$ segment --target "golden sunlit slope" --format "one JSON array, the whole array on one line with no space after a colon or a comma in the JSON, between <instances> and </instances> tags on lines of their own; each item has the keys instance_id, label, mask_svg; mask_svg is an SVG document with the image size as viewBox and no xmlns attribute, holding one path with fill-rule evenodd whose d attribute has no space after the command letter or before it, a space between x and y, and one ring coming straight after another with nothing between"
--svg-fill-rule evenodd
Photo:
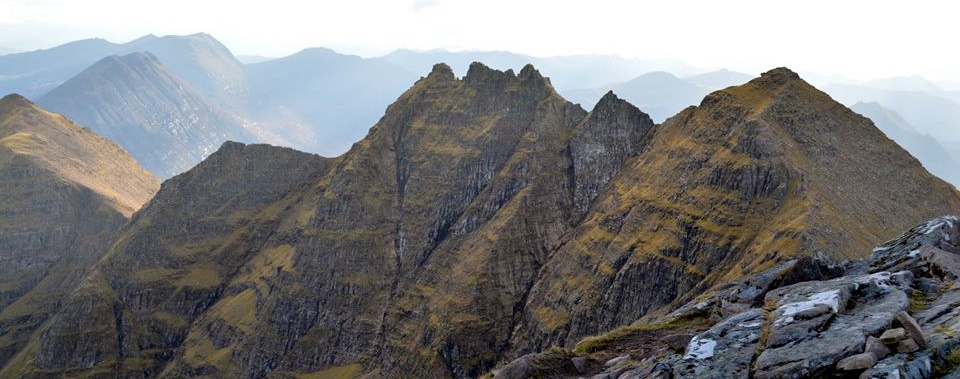
<instances>
[{"instance_id":1,"label":"golden sunlit slope","mask_svg":"<svg viewBox=\"0 0 960 379\"><path fill-rule=\"evenodd\" d=\"M0 100L0 228L0 359L4 363L25 345L27 340L81 279L88 268L103 255L114 235L133 213L149 200L159 187L156 179L142 168L117 145L59 116L40 109L19 95L9 95Z\"/></svg>"}]
</instances>

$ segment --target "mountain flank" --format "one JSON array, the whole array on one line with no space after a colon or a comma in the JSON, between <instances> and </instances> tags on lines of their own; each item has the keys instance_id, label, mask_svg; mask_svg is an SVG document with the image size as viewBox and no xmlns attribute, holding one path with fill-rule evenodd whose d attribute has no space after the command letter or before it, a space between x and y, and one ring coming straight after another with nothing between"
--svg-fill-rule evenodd
<instances>
[{"instance_id":1,"label":"mountain flank","mask_svg":"<svg viewBox=\"0 0 960 379\"><path fill-rule=\"evenodd\" d=\"M60 306L62 302L80 282L88 270L105 252L119 230L135 212L148 201L159 188L156 179L141 167L119 146L69 121L62 116L44 111L20 95L8 95L0 100L0 197L5 200L0 204L0 286L0 360L4 366L36 336L36 332Z\"/></svg>"},{"instance_id":2,"label":"mountain flank","mask_svg":"<svg viewBox=\"0 0 960 379\"><path fill-rule=\"evenodd\" d=\"M846 108L784 68L774 69L747 83L717 91L658 126L639 108L609 92L588 112L562 98L532 65L502 72L474 62L462 78L440 63L396 100L366 137L335 160L275 147L227 143L198 166L164 183L156 197L130 221L61 309L0 374L40 378L61 375L128 377L477 377L520 356L555 346L573 348L582 338L666 314L725 286L800 260L816 258L825 267L865 257L872 246L924 219L960 211L960 195L879 131L872 122Z\"/></svg>"},{"instance_id":3,"label":"mountain flank","mask_svg":"<svg viewBox=\"0 0 960 379\"><path fill-rule=\"evenodd\" d=\"M192 85L171 73L156 57L148 53L135 53L125 56L111 56L103 59L42 97L37 102L44 107L70 116L74 120L123 146L146 168L161 178L167 178L190 168L214 151L226 140L250 141L270 138L246 127L245 121L211 102Z\"/></svg>"}]
</instances>

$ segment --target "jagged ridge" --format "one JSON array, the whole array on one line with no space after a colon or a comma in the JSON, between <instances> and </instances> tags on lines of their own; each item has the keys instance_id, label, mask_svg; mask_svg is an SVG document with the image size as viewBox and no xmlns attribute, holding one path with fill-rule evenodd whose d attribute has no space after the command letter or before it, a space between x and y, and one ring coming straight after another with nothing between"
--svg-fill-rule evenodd
<instances>
[{"instance_id":1,"label":"jagged ridge","mask_svg":"<svg viewBox=\"0 0 960 379\"><path fill-rule=\"evenodd\" d=\"M355 375L473 378L501 361L554 344L570 346L582 337L666 311L724 283L818 251L833 259L857 256L875 239L913 219L960 208L960 197L862 119L784 69L773 70L747 84L717 92L658 127L633 106L609 94L589 114L558 96L546 78L529 65L516 74L475 64L459 79L446 65L438 65L393 104L365 139L334 161L271 152L251 169L235 169L230 163L249 162L252 156L228 154L239 146L228 145L196 169L174 179L126 229L100 265L38 341L39 349L22 355L33 365L16 368L27 376L107 370L120 377ZM115 311L84 311L83 304L106 304ZM71 353L63 346L85 346Z\"/></svg>"}]
</instances>

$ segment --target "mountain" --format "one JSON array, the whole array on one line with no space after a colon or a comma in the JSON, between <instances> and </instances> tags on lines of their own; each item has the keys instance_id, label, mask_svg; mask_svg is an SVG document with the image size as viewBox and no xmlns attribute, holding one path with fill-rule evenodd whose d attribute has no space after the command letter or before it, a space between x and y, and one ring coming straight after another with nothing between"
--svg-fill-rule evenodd
<instances>
[{"instance_id":1,"label":"mountain","mask_svg":"<svg viewBox=\"0 0 960 379\"><path fill-rule=\"evenodd\" d=\"M227 47L208 34L201 33L185 36L170 36L158 37L149 35L119 46L121 51L113 54L128 54L136 52L147 52L157 57L170 71L191 84L203 94L217 103L229 107L237 107L245 100L248 90L243 66Z\"/></svg>"},{"instance_id":2,"label":"mountain","mask_svg":"<svg viewBox=\"0 0 960 379\"><path fill-rule=\"evenodd\" d=\"M956 186L960 186L960 165L940 143L935 139L919 132L892 110L883 107L876 102L866 103L861 102L853 105L851 109L871 119L880 130L917 158L931 172Z\"/></svg>"},{"instance_id":3,"label":"mountain","mask_svg":"<svg viewBox=\"0 0 960 379\"><path fill-rule=\"evenodd\" d=\"M954 305L960 290L953 283L960 274L960 216L951 215L926 220L873 250L867 258L833 266L817 257L787 261L768 270L705 293L667 315L643 318L634 324L584 339L571 349L555 347L547 351L525 355L490 372L482 378L515 379L538 378L763 378L953 378L959 373L960 317Z\"/></svg>"},{"instance_id":4,"label":"mountain","mask_svg":"<svg viewBox=\"0 0 960 379\"><path fill-rule=\"evenodd\" d=\"M960 162L960 143L959 143L955 141L953 142L947 142L948 146L946 148L948 153L952 156L955 161Z\"/></svg>"},{"instance_id":5,"label":"mountain","mask_svg":"<svg viewBox=\"0 0 960 379\"><path fill-rule=\"evenodd\" d=\"M276 59L276 57L272 57L255 55L240 55L236 56L237 60L244 64L251 64L260 63L271 60Z\"/></svg>"},{"instance_id":6,"label":"mountain","mask_svg":"<svg viewBox=\"0 0 960 379\"><path fill-rule=\"evenodd\" d=\"M293 147L330 156L339 155L348 150L351 145L362 138L369 126L375 123L383 109L396 99L417 76L395 65L379 60L364 59L357 56L342 55L328 49L316 48L305 50L290 56L249 65L244 68L249 78L250 92L248 100L244 105L246 115L292 143Z\"/></svg>"},{"instance_id":7,"label":"mountain","mask_svg":"<svg viewBox=\"0 0 960 379\"><path fill-rule=\"evenodd\" d=\"M667 118L675 115L683 109L689 106L696 105L703 97L716 88L699 85L679 78L672 74L663 71L646 73L624 83L582 90L571 90L563 94L572 101L582 104L592 104L604 93L611 90L642 109L649 114L656 121L661 122Z\"/></svg>"},{"instance_id":8,"label":"mountain","mask_svg":"<svg viewBox=\"0 0 960 379\"><path fill-rule=\"evenodd\" d=\"M39 99L37 103L46 108L63 114L123 146L146 168L161 178L168 178L190 168L211 153L226 140L253 141L256 137L270 138L246 129L244 120L220 108L208 100L190 84L174 75L150 53L135 53L124 56L111 56L100 61Z\"/></svg>"},{"instance_id":9,"label":"mountain","mask_svg":"<svg viewBox=\"0 0 960 379\"><path fill-rule=\"evenodd\" d=\"M719 70L685 77L684 80L691 83L713 89L720 89L744 83L756 77L755 76L743 73L723 69Z\"/></svg>"},{"instance_id":10,"label":"mountain","mask_svg":"<svg viewBox=\"0 0 960 379\"><path fill-rule=\"evenodd\" d=\"M563 246L554 253L531 288L521 323L516 327L512 355L543 349L551 345L570 346L581 338L630 323L655 309L685 303L713 286L767 269L778 263L822 251L837 260L859 258L875 244L922 219L958 210L960 199L955 188L926 172L919 162L879 131L869 120L849 110L784 68L767 72L746 84L711 93L696 107L688 108L663 123L643 152L626 163Z\"/></svg>"},{"instance_id":11,"label":"mountain","mask_svg":"<svg viewBox=\"0 0 960 379\"><path fill-rule=\"evenodd\" d=\"M156 179L141 167L117 145L55 114L46 112L19 95L10 95L0 99L0 200L0 260L5 263L0 268L0 365L5 365L27 342L81 280L88 270L105 252L116 234L134 212L147 202L159 188Z\"/></svg>"},{"instance_id":12,"label":"mountain","mask_svg":"<svg viewBox=\"0 0 960 379\"><path fill-rule=\"evenodd\" d=\"M4 47L0 47L0 55L5 55L10 54L23 52L23 50L21 49Z\"/></svg>"},{"instance_id":13,"label":"mountain","mask_svg":"<svg viewBox=\"0 0 960 379\"><path fill-rule=\"evenodd\" d=\"M35 98L45 93L98 60L115 53L114 45L102 39L89 39L72 42L50 49L0 56L0 93L8 93L17 92L31 98Z\"/></svg>"},{"instance_id":14,"label":"mountain","mask_svg":"<svg viewBox=\"0 0 960 379\"><path fill-rule=\"evenodd\" d=\"M602 55L594 54L550 57L538 57L501 51L474 51L452 52L441 50L418 52L407 50L398 50L381 58L413 72L425 72L436 62L447 62L457 74L461 75L466 72L472 62L483 62L493 68L503 70L518 70L528 64L532 64L551 78L551 82L561 94L574 89L599 87L610 83L623 82L645 73L656 71L667 71L684 75L700 71L695 68L675 60L648 60L630 59L612 55Z\"/></svg>"},{"instance_id":15,"label":"mountain","mask_svg":"<svg viewBox=\"0 0 960 379\"><path fill-rule=\"evenodd\" d=\"M582 338L669 311L709 293L724 293L722 286L798 260L838 261L865 257L871 246L923 219L960 210L960 193L934 176L863 117L840 105L786 69L775 69L743 85L718 91L658 126L639 108L609 92L588 112L562 98L533 66L502 72L474 62L463 78L441 63L398 98L365 137L340 158L328 159L276 147L227 143L198 166L166 182L153 200L134 217L45 328L0 372L0 376L47 377L60 375L126 377L479 377L498 364L554 345L571 347ZM786 285L815 275L788 271L776 276Z\"/></svg>"},{"instance_id":16,"label":"mountain","mask_svg":"<svg viewBox=\"0 0 960 379\"><path fill-rule=\"evenodd\" d=\"M861 102L876 102L895 111L912 125L923 133L928 134L941 141L956 141L960 139L960 104L945 98L936 96L921 92L898 90L885 90L856 85L831 85L826 87L825 91L843 103L851 105Z\"/></svg>"},{"instance_id":17,"label":"mountain","mask_svg":"<svg viewBox=\"0 0 960 379\"><path fill-rule=\"evenodd\" d=\"M243 99L245 88L242 66L224 45L205 33L185 36L170 36L158 37L149 35L124 44L116 44L100 39L83 40L69 43L49 49L0 56L0 93L18 92L29 98L38 98L103 58L113 55L125 55L137 52L148 52L154 55L177 75L189 82L207 96L226 105L234 105Z\"/></svg>"}]
</instances>

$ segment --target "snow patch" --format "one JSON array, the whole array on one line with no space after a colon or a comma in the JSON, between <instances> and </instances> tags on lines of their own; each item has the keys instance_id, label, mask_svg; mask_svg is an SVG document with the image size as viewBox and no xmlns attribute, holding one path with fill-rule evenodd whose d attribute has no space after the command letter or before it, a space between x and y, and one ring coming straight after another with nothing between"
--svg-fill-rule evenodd
<instances>
[{"instance_id":1,"label":"snow patch","mask_svg":"<svg viewBox=\"0 0 960 379\"><path fill-rule=\"evenodd\" d=\"M877 286L883 289L889 288L889 282L892 276L890 272L883 271L885 272L879 272L858 278L854 281L855 289L859 289L860 286L868 284L873 281L876 282ZM915 256L911 252L911 257ZM914 250L917 251L919 254L919 250Z\"/></svg>"},{"instance_id":2,"label":"snow patch","mask_svg":"<svg viewBox=\"0 0 960 379\"><path fill-rule=\"evenodd\" d=\"M908 255L911 258L917 257L919 255L920 251L919 249L915 249L915 250L910 251Z\"/></svg>"},{"instance_id":3,"label":"snow patch","mask_svg":"<svg viewBox=\"0 0 960 379\"><path fill-rule=\"evenodd\" d=\"M700 338L699 336L695 336L688 345L687 349L687 353L684 357L684 359L695 359L700 360L710 358L714 355L714 351L717 344L715 340L704 338Z\"/></svg>"},{"instance_id":4,"label":"snow patch","mask_svg":"<svg viewBox=\"0 0 960 379\"><path fill-rule=\"evenodd\" d=\"M782 305L777 309L781 312L781 317L773 324L776 326L788 325L794 321L794 314L815 308L818 305L827 305L835 314L840 309L840 290L832 290L814 294L808 297L806 301L795 302Z\"/></svg>"},{"instance_id":5,"label":"snow patch","mask_svg":"<svg viewBox=\"0 0 960 379\"><path fill-rule=\"evenodd\" d=\"M893 247L887 246L880 246L882 247L877 247L872 250L873 253L883 252L891 249Z\"/></svg>"}]
</instances>

